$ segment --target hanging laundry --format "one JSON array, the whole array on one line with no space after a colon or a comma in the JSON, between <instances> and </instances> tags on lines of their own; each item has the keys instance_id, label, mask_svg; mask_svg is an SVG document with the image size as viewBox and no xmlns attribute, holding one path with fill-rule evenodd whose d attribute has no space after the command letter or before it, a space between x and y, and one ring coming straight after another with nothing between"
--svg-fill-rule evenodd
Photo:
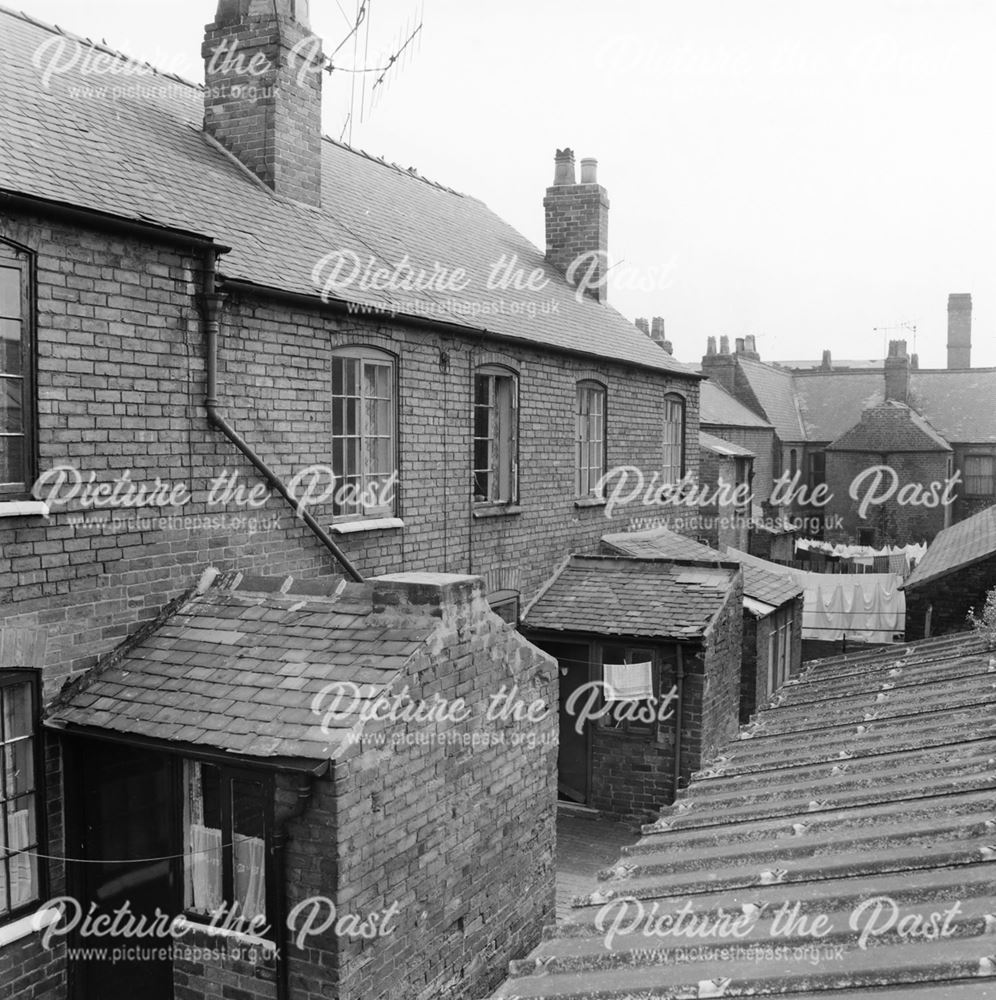
<instances>
[{"instance_id":1,"label":"hanging laundry","mask_svg":"<svg viewBox=\"0 0 996 1000\"><path fill-rule=\"evenodd\" d=\"M631 664L604 664L605 700L609 702L622 701L636 701L653 698L652 661Z\"/></svg>"}]
</instances>

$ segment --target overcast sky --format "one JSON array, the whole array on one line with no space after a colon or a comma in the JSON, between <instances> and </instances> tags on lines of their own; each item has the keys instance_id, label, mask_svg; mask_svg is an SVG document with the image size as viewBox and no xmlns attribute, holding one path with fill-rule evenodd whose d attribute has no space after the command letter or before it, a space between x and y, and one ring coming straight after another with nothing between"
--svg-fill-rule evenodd
<instances>
[{"instance_id":1,"label":"overcast sky","mask_svg":"<svg viewBox=\"0 0 996 1000\"><path fill-rule=\"evenodd\" d=\"M881 357L884 338L915 337L923 368L945 365L947 293L972 292L974 303L973 365L996 365L996 3L986 0L508 0L423 0L382 0L371 0L368 30L361 31L355 57L361 66L379 66L421 18L420 46L389 73L372 113L358 74L326 77L325 131L338 138L352 104L352 143L480 199L542 247L542 197L553 176L553 152L564 145L599 160L599 178L611 197L609 241L618 281L609 298L627 317L663 315L678 358L694 362L704 352L706 336L755 334L764 360L816 358L828 347L836 359ZM9 0L10 5L200 81L203 25L214 18L215 1ZM330 52L346 37L358 0L311 0L312 26ZM335 57L342 67L353 66L354 46L349 41Z\"/></svg>"}]
</instances>

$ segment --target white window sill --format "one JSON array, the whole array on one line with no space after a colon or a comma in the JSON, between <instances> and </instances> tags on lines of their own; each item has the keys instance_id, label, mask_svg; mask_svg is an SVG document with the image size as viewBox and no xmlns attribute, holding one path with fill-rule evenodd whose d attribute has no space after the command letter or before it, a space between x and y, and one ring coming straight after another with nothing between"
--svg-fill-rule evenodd
<instances>
[{"instance_id":1,"label":"white window sill","mask_svg":"<svg viewBox=\"0 0 996 1000\"><path fill-rule=\"evenodd\" d=\"M471 514L475 518L486 518L516 515L522 513L523 507L516 503L496 503L492 504L482 504L475 506Z\"/></svg>"},{"instance_id":2,"label":"white window sill","mask_svg":"<svg viewBox=\"0 0 996 1000\"><path fill-rule=\"evenodd\" d=\"M220 938L251 947L255 946L263 949L275 950L275 943L271 940L235 929L205 924L179 916L175 920L173 925L177 931L187 931L200 932L212 937Z\"/></svg>"},{"instance_id":3,"label":"white window sill","mask_svg":"<svg viewBox=\"0 0 996 1000\"><path fill-rule=\"evenodd\" d=\"M404 521L399 518L384 518L344 522L331 525L331 531L337 534L345 534L369 531L404 528Z\"/></svg>"},{"instance_id":4,"label":"white window sill","mask_svg":"<svg viewBox=\"0 0 996 1000\"><path fill-rule=\"evenodd\" d=\"M5 947L32 934L41 932L59 919L60 913L56 908L45 908L0 927L0 948Z\"/></svg>"},{"instance_id":5,"label":"white window sill","mask_svg":"<svg viewBox=\"0 0 996 1000\"><path fill-rule=\"evenodd\" d=\"M607 506L607 501L605 497L589 496L588 497L576 498L573 505L577 508L602 507Z\"/></svg>"},{"instance_id":6,"label":"white window sill","mask_svg":"<svg viewBox=\"0 0 996 1000\"><path fill-rule=\"evenodd\" d=\"M11 501L9 502L0 502L0 518L7 517L15 517L38 516L47 517L50 509L46 503L39 501Z\"/></svg>"}]
</instances>

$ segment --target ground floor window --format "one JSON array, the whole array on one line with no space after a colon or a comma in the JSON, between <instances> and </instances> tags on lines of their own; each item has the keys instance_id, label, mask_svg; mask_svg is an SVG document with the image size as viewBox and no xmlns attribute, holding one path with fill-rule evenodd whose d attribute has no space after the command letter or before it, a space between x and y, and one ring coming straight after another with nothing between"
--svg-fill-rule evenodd
<instances>
[{"instance_id":1,"label":"ground floor window","mask_svg":"<svg viewBox=\"0 0 996 1000\"><path fill-rule=\"evenodd\" d=\"M194 914L210 918L222 908L258 934L267 927L267 837L272 793L269 781L248 772L187 760L184 764L184 823L186 850L185 881L185 909Z\"/></svg>"},{"instance_id":2,"label":"ground floor window","mask_svg":"<svg viewBox=\"0 0 996 1000\"><path fill-rule=\"evenodd\" d=\"M0 671L0 921L38 901L41 892L38 858L41 825L37 743L38 692L36 675L23 671Z\"/></svg>"}]
</instances>

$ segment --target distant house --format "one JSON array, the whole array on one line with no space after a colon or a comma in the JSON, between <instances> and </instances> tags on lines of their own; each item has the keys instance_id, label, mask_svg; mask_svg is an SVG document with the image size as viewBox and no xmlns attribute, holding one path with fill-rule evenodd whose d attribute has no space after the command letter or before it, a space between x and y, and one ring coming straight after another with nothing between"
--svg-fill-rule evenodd
<instances>
[{"instance_id":1,"label":"distant house","mask_svg":"<svg viewBox=\"0 0 996 1000\"><path fill-rule=\"evenodd\" d=\"M767 702L788 678L800 671L802 659L803 589L786 577L775 574L751 563L743 563L743 621L739 717L743 722ZM693 561L716 565L738 560L665 528L638 532L609 534L602 538L602 551L635 557Z\"/></svg>"},{"instance_id":2,"label":"distant house","mask_svg":"<svg viewBox=\"0 0 996 1000\"><path fill-rule=\"evenodd\" d=\"M728 546L744 550L748 547L752 507L750 491L754 475L755 454L744 447L700 431L700 485L706 498L696 511L702 527L694 533L711 545L721 548Z\"/></svg>"},{"instance_id":3,"label":"distant house","mask_svg":"<svg viewBox=\"0 0 996 1000\"><path fill-rule=\"evenodd\" d=\"M971 295L954 293L948 299L948 366L938 370L921 369L916 355L909 356L905 340L892 341L885 360L835 363L827 350L821 362L762 363L753 338L742 338L731 353L728 339L722 337L718 351L713 337L702 361L702 371L775 429L775 478L787 473L797 484L810 490L824 483L834 487L838 507L850 503L844 480L858 458L842 458L841 439L862 421L862 414L890 402L906 406L939 440L935 451L921 439L903 459L886 439L883 451L866 450L860 461L896 465L898 486L938 482L943 486L949 475L960 479L950 491L950 522L956 522L996 502L996 409L990 403L996 395L996 369L971 367ZM790 513L822 518L827 524L827 540L857 543L863 540L877 547L928 540L947 523L938 514L898 521L888 515L847 518L843 528L826 511L801 502L790 505ZM939 456L948 448L950 472ZM763 492L759 462L756 489ZM878 446L873 433L866 443Z\"/></svg>"},{"instance_id":4,"label":"distant house","mask_svg":"<svg viewBox=\"0 0 996 1000\"><path fill-rule=\"evenodd\" d=\"M560 669L560 731L558 779L561 796L576 803L626 816L647 817L672 800L678 787L733 735L738 723L743 586L739 565L725 561L710 563L592 555L571 557L525 611L521 627L530 641L557 659ZM640 700L618 701L613 698L636 691Z\"/></svg>"},{"instance_id":5,"label":"distant house","mask_svg":"<svg viewBox=\"0 0 996 1000\"><path fill-rule=\"evenodd\" d=\"M907 614L907 639L912 640L967 629L966 620L969 610L981 615L987 592L996 586L996 506L991 506L941 531L930 545L925 556L905 582Z\"/></svg>"}]
</instances>

